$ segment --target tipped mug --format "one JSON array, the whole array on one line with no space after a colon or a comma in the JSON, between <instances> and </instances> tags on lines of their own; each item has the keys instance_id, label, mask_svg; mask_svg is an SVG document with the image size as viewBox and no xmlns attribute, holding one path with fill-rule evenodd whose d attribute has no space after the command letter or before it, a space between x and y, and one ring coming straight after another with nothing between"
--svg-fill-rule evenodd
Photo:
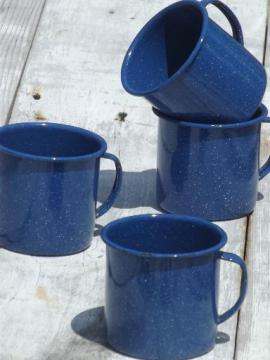
<instances>
[{"instance_id":1,"label":"tipped mug","mask_svg":"<svg viewBox=\"0 0 270 360\"><path fill-rule=\"evenodd\" d=\"M253 211L256 204L257 197L258 181L264 178L270 171L270 157L263 167L259 168L260 150L261 123L270 121L267 117L268 112L265 106L261 105L254 117L250 120L237 123L215 124L204 118L197 122L185 121L184 117L180 119L162 114L159 110L152 109L159 118L158 125L157 181L156 193L158 206L164 211L171 213L183 214L202 217L214 221L235 219L249 215Z\"/></svg>"},{"instance_id":2,"label":"tipped mug","mask_svg":"<svg viewBox=\"0 0 270 360\"><path fill-rule=\"evenodd\" d=\"M162 214L132 216L114 221L106 226L102 231L102 237L106 245L106 281L105 314L107 329L108 343L118 352L138 358L152 360L180 360L200 356L214 348L217 335L217 326L225 321L238 311L245 297L247 286L247 271L244 261L236 255L220 250L226 244L227 238L226 233L218 226L202 219L184 216ZM218 297L220 260L232 262L240 266L242 270L242 278L239 298L233 307L221 315L218 314Z\"/></svg>"},{"instance_id":3,"label":"tipped mug","mask_svg":"<svg viewBox=\"0 0 270 360\"><path fill-rule=\"evenodd\" d=\"M139 96L143 96L162 112L172 115L183 115L191 118L204 116L216 118L221 122L227 119L231 121L245 120L251 118L260 104L266 88L266 74L262 65L243 47L243 37L241 27L237 18L231 10L219 0L183 0L167 7L157 14L143 27L130 46L123 61L121 76L123 86L127 92ZM228 19L232 28L233 38L207 16L206 6L211 3L216 6Z\"/></svg>"},{"instance_id":4,"label":"tipped mug","mask_svg":"<svg viewBox=\"0 0 270 360\"><path fill-rule=\"evenodd\" d=\"M115 156L106 152L107 145L104 139L95 133L79 128L66 125L50 123L21 123L0 127L0 242L3 247L9 250L32 255L51 256L67 255L79 252L89 247L94 229L95 219L107 212L112 205L120 189L122 174L120 162ZM112 191L108 198L101 206L96 209L100 160L102 158L112 160L116 168L116 175Z\"/></svg>"}]
</instances>

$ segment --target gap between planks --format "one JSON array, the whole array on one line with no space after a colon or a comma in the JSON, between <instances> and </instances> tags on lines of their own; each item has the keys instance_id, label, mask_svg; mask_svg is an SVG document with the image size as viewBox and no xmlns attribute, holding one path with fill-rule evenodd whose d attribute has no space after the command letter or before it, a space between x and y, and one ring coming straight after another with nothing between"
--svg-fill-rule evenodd
<instances>
[{"instance_id":1,"label":"gap between planks","mask_svg":"<svg viewBox=\"0 0 270 360\"><path fill-rule=\"evenodd\" d=\"M249 232L250 220L250 216L249 216L247 217L246 218L246 227L245 240L245 244L243 254L243 258L245 262L246 262L248 246ZM237 354L237 347L238 333L240 325L240 323L241 309L240 309L237 315L236 329L234 343L234 352L233 359L236 360Z\"/></svg>"},{"instance_id":2,"label":"gap between planks","mask_svg":"<svg viewBox=\"0 0 270 360\"><path fill-rule=\"evenodd\" d=\"M41 9L35 29L33 35L26 57L24 64L23 64L19 79L15 90L13 96L10 106L10 107L7 113L7 116L5 121L5 125L7 125L9 124L11 119L12 113L15 103L17 96L19 90L26 66L28 62L29 56L31 52L36 36L37 32L42 16L43 15L46 3L47 0L44 0Z\"/></svg>"},{"instance_id":3,"label":"gap between planks","mask_svg":"<svg viewBox=\"0 0 270 360\"><path fill-rule=\"evenodd\" d=\"M266 62L267 48L268 38L269 34L268 33L269 22L270 6L270 0L268 0L267 7L266 23L265 26L265 37L264 41L263 58L263 63L265 66Z\"/></svg>"}]
</instances>

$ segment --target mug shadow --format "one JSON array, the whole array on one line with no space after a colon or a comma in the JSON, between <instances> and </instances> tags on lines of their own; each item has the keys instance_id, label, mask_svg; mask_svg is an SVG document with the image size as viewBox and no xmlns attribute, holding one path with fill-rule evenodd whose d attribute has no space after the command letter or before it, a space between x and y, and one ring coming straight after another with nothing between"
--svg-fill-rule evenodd
<instances>
[{"instance_id":1,"label":"mug shadow","mask_svg":"<svg viewBox=\"0 0 270 360\"><path fill-rule=\"evenodd\" d=\"M156 199L156 169L145 170L147 171L137 172L123 172L123 179L121 191L116 200L113 207L121 209L128 209L140 207L150 207L156 210L160 211L157 204ZM114 181L115 175L115 171L111 170L101 170L99 177L99 183L98 200L102 203L106 200L111 190Z\"/></svg>"},{"instance_id":2,"label":"mug shadow","mask_svg":"<svg viewBox=\"0 0 270 360\"><path fill-rule=\"evenodd\" d=\"M88 340L99 344L105 347L110 350L113 350L107 341L107 334L106 323L104 313L104 306L100 307L97 307L83 312L74 317L71 323L71 327L74 332L78 335ZM219 332L218 331L216 339L216 344L222 344L226 343L230 341L230 337L227 333Z\"/></svg>"},{"instance_id":3,"label":"mug shadow","mask_svg":"<svg viewBox=\"0 0 270 360\"><path fill-rule=\"evenodd\" d=\"M94 237L99 236L100 236L101 232L103 228L103 226L99 224L95 223L94 232Z\"/></svg>"},{"instance_id":4,"label":"mug shadow","mask_svg":"<svg viewBox=\"0 0 270 360\"><path fill-rule=\"evenodd\" d=\"M107 342L107 334L105 318L104 313L104 307L97 307L83 312L79 314L72 319L71 326L72 330L78 335L88 340L99 344L111 350L110 346Z\"/></svg>"}]
</instances>

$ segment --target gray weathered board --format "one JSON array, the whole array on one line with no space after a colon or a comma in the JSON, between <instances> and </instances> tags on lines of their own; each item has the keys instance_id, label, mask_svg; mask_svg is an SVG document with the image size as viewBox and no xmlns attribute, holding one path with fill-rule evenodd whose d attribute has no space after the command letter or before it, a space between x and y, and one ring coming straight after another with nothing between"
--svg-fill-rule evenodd
<instances>
[{"instance_id":1,"label":"gray weathered board","mask_svg":"<svg viewBox=\"0 0 270 360\"><path fill-rule=\"evenodd\" d=\"M155 178L157 122L149 105L144 100L130 96L122 89L119 76L122 58L131 40L144 23L157 11L173 1L157 0L124 1L120 0L57 0L30 1L2 0L0 4L0 72L1 89L0 108L1 122L40 121L51 121L76 125L95 131L105 137L110 151L120 157L124 168L124 182L121 194L113 209L98 221L97 230L113 219L132 214L155 212ZM104 303L104 276L105 248L97 234L90 249L80 254L62 258L44 258L19 255L4 250L0 250L0 360L103 360L107 359L118 360L127 358L108 349L105 344L102 307ZM229 242L225 249L246 257L250 276L250 287L247 300L239 316L233 317L218 329L231 337L229 341L217 345L214 351L202 358L206 360L270 360L270 243L269 207L270 197L270 178L261 181L260 190L264 198L258 202L256 211L251 217L219 224L228 232ZM238 16L243 26L246 45L251 52L270 67L270 52L265 54L265 41L267 18L267 0L226 0ZM237 268L226 264L221 269L220 312L233 304L239 293L240 275ZM99 201L104 200L112 184L114 174L110 163L103 161L100 180ZM270 125L263 128L262 151L263 160L270 152ZM228 24L217 10L209 6L210 15L229 30ZM270 95L264 100L270 106ZM35 94L41 95L39 100L33 99ZM226 340L228 336L222 335L221 339Z\"/></svg>"}]
</instances>

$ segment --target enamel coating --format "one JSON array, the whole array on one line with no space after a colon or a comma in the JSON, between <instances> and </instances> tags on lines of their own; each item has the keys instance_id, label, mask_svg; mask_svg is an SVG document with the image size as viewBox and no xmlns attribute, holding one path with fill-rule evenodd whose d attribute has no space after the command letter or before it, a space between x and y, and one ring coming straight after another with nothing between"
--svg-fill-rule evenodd
<instances>
[{"instance_id":1,"label":"enamel coating","mask_svg":"<svg viewBox=\"0 0 270 360\"><path fill-rule=\"evenodd\" d=\"M227 240L226 234L220 227L201 219L184 216L161 214L163 215L142 215L129 217L117 220L107 225L102 232L102 237L107 246L106 285L105 315L107 327L108 343L117 351L137 358L153 360L179 360L192 358L203 354L214 348L217 334L217 325L223 322L238 311L245 297L247 286L247 271L244 261L236 255L221 251ZM217 304L219 283L219 267L220 259L238 264L243 272L240 295L234 306L223 314L218 316Z\"/></svg>"},{"instance_id":2,"label":"enamel coating","mask_svg":"<svg viewBox=\"0 0 270 360\"><path fill-rule=\"evenodd\" d=\"M122 84L126 91L137 96L143 96L162 112L172 115L181 115L194 118L203 115L217 119L221 122L227 119L231 121L241 121L251 118L260 104L266 88L266 74L262 65L243 47L243 37L241 27L236 17L228 7L218 0L210 1L202 1L184 0L169 6L161 11L148 22L135 38L128 50L122 65ZM228 19L233 30L233 38L209 18L205 6L212 2Z\"/></svg>"},{"instance_id":3,"label":"enamel coating","mask_svg":"<svg viewBox=\"0 0 270 360\"><path fill-rule=\"evenodd\" d=\"M17 252L34 255L51 256L67 255L79 252L89 247L94 229L95 217L103 214L108 211L120 189L122 175L119 160L113 155L106 153L106 141L96 134L89 131L71 126L49 123L21 123L0 127L0 220L1 244L4 248ZM100 208L96 209L100 158L110 159L116 164L117 174L112 192L108 199Z\"/></svg>"},{"instance_id":4,"label":"enamel coating","mask_svg":"<svg viewBox=\"0 0 270 360\"><path fill-rule=\"evenodd\" d=\"M196 122L184 121L178 118L169 117L154 109L155 114L159 117L158 132L157 177L157 203L165 212L198 216L213 221L234 219L246 216L252 212L256 204L258 181L270 172L270 160L259 170L261 122L269 122L265 106L261 105L253 119L245 122L220 125L208 123L206 119Z\"/></svg>"}]
</instances>

